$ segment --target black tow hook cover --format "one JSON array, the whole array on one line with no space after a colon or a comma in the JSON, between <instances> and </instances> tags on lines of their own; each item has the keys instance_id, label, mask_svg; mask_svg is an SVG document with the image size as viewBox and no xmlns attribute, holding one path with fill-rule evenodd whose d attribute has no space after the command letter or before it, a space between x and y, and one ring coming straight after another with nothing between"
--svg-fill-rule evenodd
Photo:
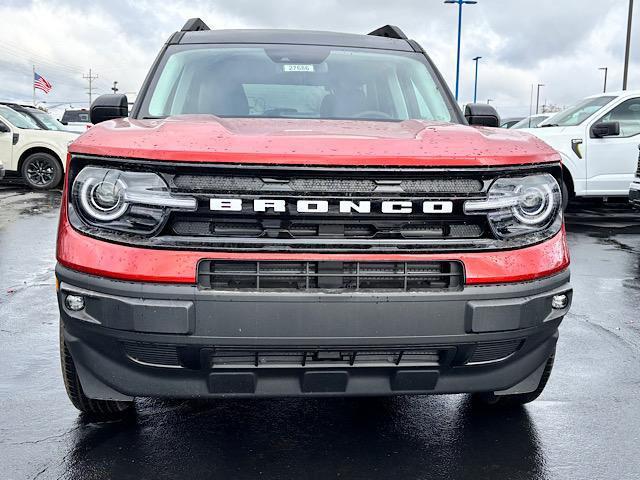
<instances>
[{"instance_id":1,"label":"black tow hook cover","mask_svg":"<svg viewBox=\"0 0 640 480\"><path fill-rule=\"evenodd\" d=\"M395 391L418 391L433 390L437 383L439 376L438 371L432 370L397 370L391 378L391 388Z\"/></svg>"},{"instance_id":2,"label":"black tow hook cover","mask_svg":"<svg viewBox=\"0 0 640 480\"><path fill-rule=\"evenodd\" d=\"M347 386L349 375L347 371L315 371L311 372L305 372L302 378L302 391L306 393L328 393L345 392Z\"/></svg>"},{"instance_id":3,"label":"black tow hook cover","mask_svg":"<svg viewBox=\"0 0 640 480\"><path fill-rule=\"evenodd\" d=\"M226 372L222 373L210 373L208 381L209 391L213 393L222 394L251 394L255 393L256 385L256 377L254 373L248 372Z\"/></svg>"}]
</instances>

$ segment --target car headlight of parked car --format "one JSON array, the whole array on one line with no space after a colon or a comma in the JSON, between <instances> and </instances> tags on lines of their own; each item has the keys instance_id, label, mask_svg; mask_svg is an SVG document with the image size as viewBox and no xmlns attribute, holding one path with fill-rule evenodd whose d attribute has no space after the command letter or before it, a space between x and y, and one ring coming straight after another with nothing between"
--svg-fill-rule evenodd
<instances>
[{"instance_id":1,"label":"car headlight of parked car","mask_svg":"<svg viewBox=\"0 0 640 480\"><path fill-rule=\"evenodd\" d=\"M520 177L497 178L490 187L486 199L467 201L464 206L465 213L471 215L487 215L491 227L497 238L506 239L543 232L558 231L562 222L562 193L557 181L551 174L538 174Z\"/></svg>"},{"instance_id":2,"label":"car headlight of parked car","mask_svg":"<svg viewBox=\"0 0 640 480\"><path fill-rule=\"evenodd\" d=\"M178 197L172 196L166 183L160 175L150 172L132 172L111 168L95 167L89 166L81 170L73 182L71 193L73 206L83 221L91 226L117 231L142 234L151 234L161 227L171 210L183 210L192 211L197 209L197 199L190 197Z\"/></svg>"}]
</instances>

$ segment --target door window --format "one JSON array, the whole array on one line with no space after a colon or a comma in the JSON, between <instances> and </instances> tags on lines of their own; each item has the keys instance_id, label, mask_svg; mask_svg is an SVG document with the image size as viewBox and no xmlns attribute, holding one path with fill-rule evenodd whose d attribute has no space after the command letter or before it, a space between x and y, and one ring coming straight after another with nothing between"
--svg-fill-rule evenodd
<instances>
[{"instance_id":1,"label":"door window","mask_svg":"<svg viewBox=\"0 0 640 480\"><path fill-rule=\"evenodd\" d=\"M634 136L640 134L640 98L635 98L626 101L617 106L599 120L599 122L618 122L620 126L620 135L616 136L621 138Z\"/></svg>"}]
</instances>

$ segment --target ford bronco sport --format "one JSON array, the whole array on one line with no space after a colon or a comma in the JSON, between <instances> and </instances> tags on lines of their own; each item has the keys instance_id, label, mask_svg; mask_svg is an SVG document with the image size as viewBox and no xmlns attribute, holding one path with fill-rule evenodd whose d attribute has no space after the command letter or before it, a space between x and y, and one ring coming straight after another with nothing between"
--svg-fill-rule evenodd
<instances>
[{"instance_id":1,"label":"ford bronco sport","mask_svg":"<svg viewBox=\"0 0 640 480\"><path fill-rule=\"evenodd\" d=\"M467 105L465 118L425 51L395 27L385 26L367 35L268 30L211 30L197 18L171 36L155 62L130 113L125 95L99 96L90 109L95 125L71 145L58 238L56 271L61 322L61 357L67 393L77 409L94 414L119 415L132 408L134 397L186 398L471 393L483 405L507 406L530 402L542 392L552 368L559 324L570 306L569 257L563 228L560 155L534 136L498 128L499 116L487 105Z\"/></svg>"}]
</instances>

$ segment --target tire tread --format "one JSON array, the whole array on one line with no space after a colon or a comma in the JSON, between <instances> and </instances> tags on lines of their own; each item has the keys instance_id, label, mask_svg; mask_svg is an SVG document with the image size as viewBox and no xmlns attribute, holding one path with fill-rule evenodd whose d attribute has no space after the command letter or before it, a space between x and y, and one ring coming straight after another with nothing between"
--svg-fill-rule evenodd
<instances>
[{"instance_id":1,"label":"tire tread","mask_svg":"<svg viewBox=\"0 0 640 480\"><path fill-rule=\"evenodd\" d=\"M90 399L84 393L70 352L64 341L61 326L60 331L60 354L62 371L64 383L68 396L72 404L80 411L87 414L102 418L108 418L121 417L130 412L133 408L133 402L126 401L104 400Z\"/></svg>"}]
</instances>

